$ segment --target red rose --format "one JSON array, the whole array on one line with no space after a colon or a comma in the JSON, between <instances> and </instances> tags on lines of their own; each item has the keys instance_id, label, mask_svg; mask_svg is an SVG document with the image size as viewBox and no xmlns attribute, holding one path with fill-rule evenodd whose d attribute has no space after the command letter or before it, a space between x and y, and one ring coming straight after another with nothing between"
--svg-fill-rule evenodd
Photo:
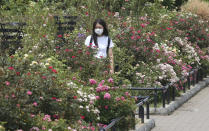
<instances>
[{"instance_id":1,"label":"red rose","mask_svg":"<svg viewBox=\"0 0 209 131\"><path fill-rule=\"evenodd\" d=\"M60 38L63 36L61 34L57 36Z\"/></svg>"},{"instance_id":2,"label":"red rose","mask_svg":"<svg viewBox=\"0 0 209 131\"><path fill-rule=\"evenodd\" d=\"M20 73L21 72L16 72L16 76L17 74L19 77Z\"/></svg>"},{"instance_id":3,"label":"red rose","mask_svg":"<svg viewBox=\"0 0 209 131\"><path fill-rule=\"evenodd\" d=\"M12 67L8 67L9 70L14 70L14 68Z\"/></svg>"},{"instance_id":4,"label":"red rose","mask_svg":"<svg viewBox=\"0 0 209 131\"><path fill-rule=\"evenodd\" d=\"M56 73L58 72L54 69L52 69L52 72Z\"/></svg>"},{"instance_id":5,"label":"red rose","mask_svg":"<svg viewBox=\"0 0 209 131\"><path fill-rule=\"evenodd\" d=\"M56 97L52 97L52 100L56 100L57 98Z\"/></svg>"},{"instance_id":6,"label":"red rose","mask_svg":"<svg viewBox=\"0 0 209 131\"><path fill-rule=\"evenodd\" d=\"M84 120L85 118L86 117L81 115L80 118Z\"/></svg>"},{"instance_id":7,"label":"red rose","mask_svg":"<svg viewBox=\"0 0 209 131\"><path fill-rule=\"evenodd\" d=\"M73 96L74 99L77 99L77 96Z\"/></svg>"},{"instance_id":8,"label":"red rose","mask_svg":"<svg viewBox=\"0 0 209 131\"><path fill-rule=\"evenodd\" d=\"M53 69L53 67L51 66L47 67L50 69Z\"/></svg>"}]
</instances>

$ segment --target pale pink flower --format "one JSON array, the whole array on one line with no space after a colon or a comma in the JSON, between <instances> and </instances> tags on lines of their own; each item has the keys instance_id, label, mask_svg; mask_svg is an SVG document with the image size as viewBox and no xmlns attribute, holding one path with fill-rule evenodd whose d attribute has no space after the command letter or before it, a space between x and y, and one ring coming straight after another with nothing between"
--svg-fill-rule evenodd
<instances>
[{"instance_id":1,"label":"pale pink flower","mask_svg":"<svg viewBox=\"0 0 209 131\"><path fill-rule=\"evenodd\" d=\"M16 97L14 93L12 94L12 98L15 98Z\"/></svg>"},{"instance_id":2,"label":"pale pink flower","mask_svg":"<svg viewBox=\"0 0 209 131\"><path fill-rule=\"evenodd\" d=\"M95 131L95 127L92 126L91 129L93 131Z\"/></svg>"},{"instance_id":3,"label":"pale pink flower","mask_svg":"<svg viewBox=\"0 0 209 131\"><path fill-rule=\"evenodd\" d=\"M125 94L128 98L129 95L130 97L129 92L125 92Z\"/></svg>"},{"instance_id":4,"label":"pale pink flower","mask_svg":"<svg viewBox=\"0 0 209 131\"><path fill-rule=\"evenodd\" d=\"M9 81L5 81L5 83L8 87L10 84L10 82Z\"/></svg>"},{"instance_id":5,"label":"pale pink flower","mask_svg":"<svg viewBox=\"0 0 209 131\"><path fill-rule=\"evenodd\" d=\"M102 80L98 85L99 87L103 86L103 85L105 81L106 80Z\"/></svg>"},{"instance_id":6,"label":"pale pink flower","mask_svg":"<svg viewBox=\"0 0 209 131\"><path fill-rule=\"evenodd\" d=\"M36 106L38 105L37 102L34 102L33 105Z\"/></svg>"},{"instance_id":7,"label":"pale pink flower","mask_svg":"<svg viewBox=\"0 0 209 131\"><path fill-rule=\"evenodd\" d=\"M91 101L90 100L89 104L93 104L95 102Z\"/></svg>"},{"instance_id":8,"label":"pale pink flower","mask_svg":"<svg viewBox=\"0 0 209 131\"><path fill-rule=\"evenodd\" d=\"M43 97L42 96L38 99L43 100Z\"/></svg>"},{"instance_id":9,"label":"pale pink flower","mask_svg":"<svg viewBox=\"0 0 209 131\"><path fill-rule=\"evenodd\" d=\"M125 97L122 96L121 99L123 102L125 99Z\"/></svg>"},{"instance_id":10,"label":"pale pink flower","mask_svg":"<svg viewBox=\"0 0 209 131\"><path fill-rule=\"evenodd\" d=\"M117 96L116 101L120 101L120 98L118 97Z\"/></svg>"},{"instance_id":11,"label":"pale pink flower","mask_svg":"<svg viewBox=\"0 0 209 131\"><path fill-rule=\"evenodd\" d=\"M97 101L99 99L101 98L98 96L96 96Z\"/></svg>"},{"instance_id":12,"label":"pale pink flower","mask_svg":"<svg viewBox=\"0 0 209 131\"><path fill-rule=\"evenodd\" d=\"M30 115L31 119L32 118L36 116L33 114Z\"/></svg>"},{"instance_id":13,"label":"pale pink flower","mask_svg":"<svg viewBox=\"0 0 209 131\"><path fill-rule=\"evenodd\" d=\"M97 87L96 89L96 93L97 91L98 93L101 92L101 87Z\"/></svg>"},{"instance_id":14,"label":"pale pink flower","mask_svg":"<svg viewBox=\"0 0 209 131\"><path fill-rule=\"evenodd\" d=\"M32 92L31 91L27 91L28 96L29 95L32 95Z\"/></svg>"},{"instance_id":15,"label":"pale pink flower","mask_svg":"<svg viewBox=\"0 0 209 131\"><path fill-rule=\"evenodd\" d=\"M109 78L108 81L110 83L114 83L113 78Z\"/></svg>"}]
</instances>

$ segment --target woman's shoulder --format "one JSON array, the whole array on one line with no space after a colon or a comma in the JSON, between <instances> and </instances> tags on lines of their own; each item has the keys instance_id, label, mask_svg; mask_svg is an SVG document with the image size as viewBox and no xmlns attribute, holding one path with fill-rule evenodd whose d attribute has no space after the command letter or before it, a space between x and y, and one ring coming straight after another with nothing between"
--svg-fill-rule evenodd
<instances>
[{"instance_id":1,"label":"woman's shoulder","mask_svg":"<svg viewBox=\"0 0 209 131\"><path fill-rule=\"evenodd\" d=\"M85 45L89 45L90 39L91 39L91 35L87 36L87 37L85 41Z\"/></svg>"},{"instance_id":2,"label":"woman's shoulder","mask_svg":"<svg viewBox=\"0 0 209 131\"><path fill-rule=\"evenodd\" d=\"M89 35L89 37L88 35L86 39L90 39L92 36L93 35Z\"/></svg>"}]
</instances>

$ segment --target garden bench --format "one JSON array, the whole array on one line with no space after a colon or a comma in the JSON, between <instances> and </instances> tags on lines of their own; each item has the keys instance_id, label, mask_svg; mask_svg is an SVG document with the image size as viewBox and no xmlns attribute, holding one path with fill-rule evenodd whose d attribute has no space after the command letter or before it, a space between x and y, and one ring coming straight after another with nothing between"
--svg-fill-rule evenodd
<instances>
[{"instance_id":1,"label":"garden bench","mask_svg":"<svg viewBox=\"0 0 209 131\"><path fill-rule=\"evenodd\" d=\"M21 44L21 38L22 40L24 35L23 28L26 24L27 23L12 22L10 23L0 23L0 45L1 53L5 53L6 49L9 49L9 53L10 55L15 53L15 52L18 48L22 47Z\"/></svg>"},{"instance_id":2,"label":"garden bench","mask_svg":"<svg viewBox=\"0 0 209 131\"><path fill-rule=\"evenodd\" d=\"M66 41L64 37L64 35L70 33L75 29L76 21L78 17L76 16L61 16L63 17L58 16L54 16L55 22L55 24L57 27L56 39L54 40L63 40L61 41L65 43Z\"/></svg>"}]
</instances>

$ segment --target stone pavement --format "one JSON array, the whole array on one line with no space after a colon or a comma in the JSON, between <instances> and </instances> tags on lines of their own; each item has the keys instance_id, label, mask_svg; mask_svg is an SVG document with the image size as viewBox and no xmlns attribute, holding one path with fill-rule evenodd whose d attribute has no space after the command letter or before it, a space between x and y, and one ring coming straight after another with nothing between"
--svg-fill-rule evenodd
<instances>
[{"instance_id":1,"label":"stone pavement","mask_svg":"<svg viewBox=\"0 0 209 131\"><path fill-rule=\"evenodd\" d=\"M153 115L150 117L155 120L155 128L152 129L152 131L209 131L209 86L207 86L207 87L203 89L179 108L170 115L169 116L165 116Z\"/></svg>"}]
</instances>

